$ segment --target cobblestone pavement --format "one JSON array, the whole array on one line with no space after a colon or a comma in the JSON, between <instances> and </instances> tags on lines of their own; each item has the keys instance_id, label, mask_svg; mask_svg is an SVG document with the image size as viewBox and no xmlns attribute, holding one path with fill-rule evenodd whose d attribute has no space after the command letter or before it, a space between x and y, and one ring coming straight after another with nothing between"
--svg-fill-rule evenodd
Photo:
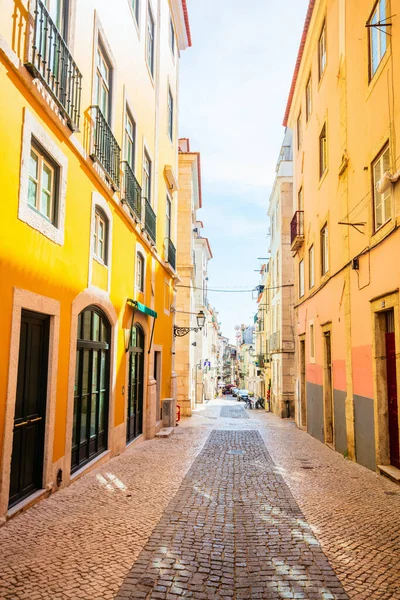
<instances>
[{"instance_id":1,"label":"cobblestone pavement","mask_svg":"<svg viewBox=\"0 0 400 600\"><path fill-rule=\"evenodd\" d=\"M240 522L241 529L235 528L236 540L249 539L248 552L257 551L243 558L248 567L234 563L245 572L243 579L252 583L258 572L253 565L265 559L258 543L264 522L259 515L270 519L276 516L262 512L261 506L268 503L262 496L268 470L272 469L276 482L276 498L288 503L287 520L290 511L305 518L293 516L292 527L296 518L305 522L297 527L303 537L313 540L311 552L317 552L326 569L333 576L315 540L329 561L349 598L360 600L400 600L400 487L334 452L287 421L260 410L245 411L250 418L221 417L221 407L240 408L236 401L219 399L195 412L193 417L184 419L171 438L163 440L158 439L131 446L127 451L31 509L0 527L0 599L74 599L97 600L114 598L131 569L138 566L147 543L151 544L158 529L169 515L170 506L179 499L180 485L186 485L189 468L196 469L197 458L212 431L248 436L245 431L259 432L269 452L258 459L259 469L252 502L260 510L242 513L249 527ZM212 514L215 532L221 526L222 510L226 511L225 522L229 521L229 506L224 507L226 496L233 492L226 486L217 498L220 503ZM247 455L225 455L224 468L244 463ZM199 506L193 507L196 514L203 515L205 529L207 522L204 507L209 500L198 494ZM236 485L235 494L244 493L241 483L247 479L244 474ZM217 477L209 465L204 467L207 477ZM229 528L225 526L224 532L225 546L229 547ZM282 590L280 598L290 597L290 592ZM284 483L289 487L295 501L289 501L290 495ZM278 570L285 576L285 562ZM175 516L177 522L182 521L182 513ZM205 552L204 561L214 558ZM170 594L168 600L180 596Z\"/></svg>"},{"instance_id":2,"label":"cobblestone pavement","mask_svg":"<svg viewBox=\"0 0 400 600\"><path fill-rule=\"evenodd\" d=\"M250 599L307 598L344 599L348 598L290 492L272 461L258 431L213 431L205 447L189 472L129 574L117 598L168 600L182 596L197 599Z\"/></svg>"},{"instance_id":3,"label":"cobblestone pavement","mask_svg":"<svg viewBox=\"0 0 400 600\"><path fill-rule=\"evenodd\" d=\"M233 418L248 419L249 417L244 409L241 407L239 407L225 406L221 408L221 410L220 416L223 418Z\"/></svg>"}]
</instances>

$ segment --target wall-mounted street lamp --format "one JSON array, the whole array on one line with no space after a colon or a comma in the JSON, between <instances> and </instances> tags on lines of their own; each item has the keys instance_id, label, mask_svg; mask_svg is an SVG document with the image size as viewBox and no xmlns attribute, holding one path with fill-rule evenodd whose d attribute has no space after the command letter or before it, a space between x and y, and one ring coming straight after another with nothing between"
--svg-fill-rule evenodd
<instances>
[{"instance_id":1,"label":"wall-mounted street lamp","mask_svg":"<svg viewBox=\"0 0 400 600\"><path fill-rule=\"evenodd\" d=\"M206 319L205 313L201 310L200 310L196 317L197 325L197 327L181 327L174 325L174 337L182 337L189 333L190 331L194 331L196 332L200 330L204 327Z\"/></svg>"}]
</instances>

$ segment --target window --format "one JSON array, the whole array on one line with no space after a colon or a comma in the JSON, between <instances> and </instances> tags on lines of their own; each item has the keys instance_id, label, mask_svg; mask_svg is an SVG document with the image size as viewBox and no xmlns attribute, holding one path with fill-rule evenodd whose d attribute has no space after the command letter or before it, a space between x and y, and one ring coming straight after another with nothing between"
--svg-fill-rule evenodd
<instances>
[{"instance_id":1,"label":"window","mask_svg":"<svg viewBox=\"0 0 400 600\"><path fill-rule=\"evenodd\" d=\"M128 110L126 110L125 121L124 144L124 158L134 172L135 150L136 124L130 114Z\"/></svg>"},{"instance_id":2,"label":"window","mask_svg":"<svg viewBox=\"0 0 400 600\"><path fill-rule=\"evenodd\" d=\"M315 363L315 345L314 328L314 324L310 323L309 327L310 339L310 360Z\"/></svg>"},{"instance_id":3,"label":"window","mask_svg":"<svg viewBox=\"0 0 400 600\"><path fill-rule=\"evenodd\" d=\"M54 225L56 222L56 198L57 190L58 168L55 164L41 148L36 143L32 141L30 155L28 194L28 205L39 212Z\"/></svg>"},{"instance_id":4,"label":"window","mask_svg":"<svg viewBox=\"0 0 400 600\"><path fill-rule=\"evenodd\" d=\"M133 12L137 25L139 22L139 0L130 0L131 4L132 12Z\"/></svg>"},{"instance_id":5,"label":"window","mask_svg":"<svg viewBox=\"0 0 400 600\"><path fill-rule=\"evenodd\" d=\"M94 255L99 259L105 264L107 264L107 254L106 250L107 240L107 234L108 222L105 216L99 208L95 208L95 216L94 233L93 231L94 239Z\"/></svg>"},{"instance_id":6,"label":"window","mask_svg":"<svg viewBox=\"0 0 400 600\"><path fill-rule=\"evenodd\" d=\"M53 22L56 26L66 42L67 35L68 5L68 0L45 0L44 3L49 14Z\"/></svg>"},{"instance_id":7,"label":"window","mask_svg":"<svg viewBox=\"0 0 400 600\"><path fill-rule=\"evenodd\" d=\"M304 286L304 260L299 261L299 296L300 298L304 296L305 291Z\"/></svg>"},{"instance_id":8,"label":"window","mask_svg":"<svg viewBox=\"0 0 400 600\"><path fill-rule=\"evenodd\" d=\"M310 73L306 86L306 121L308 122L309 119L311 114L312 108L312 84L311 75Z\"/></svg>"},{"instance_id":9,"label":"window","mask_svg":"<svg viewBox=\"0 0 400 600\"><path fill-rule=\"evenodd\" d=\"M99 42L97 49L96 78L96 98L95 102L99 107L104 118L109 122L110 118L110 65L105 55L105 53L100 43Z\"/></svg>"},{"instance_id":10,"label":"window","mask_svg":"<svg viewBox=\"0 0 400 600\"><path fill-rule=\"evenodd\" d=\"M146 151L144 152L143 167L143 178L142 185L143 195L151 204L151 174L152 166L151 161Z\"/></svg>"},{"instance_id":11,"label":"window","mask_svg":"<svg viewBox=\"0 0 400 600\"><path fill-rule=\"evenodd\" d=\"M170 88L168 88L168 132L171 142L173 139L173 120L174 104L172 94Z\"/></svg>"},{"instance_id":12,"label":"window","mask_svg":"<svg viewBox=\"0 0 400 600\"><path fill-rule=\"evenodd\" d=\"M144 259L143 255L139 252L137 253L136 270L136 286L139 291L144 292Z\"/></svg>"},{"instance_id":13,"label":"window","mask_svg":"<svg viewBox=\"0 0 400 600\"><path fill-rule=\"evenodd\" d=\"M376 26L378 23L386 21L386 0L379 0L376 4L368 24L373 26L368 28L369 32L370 69L370 80L374 75L382 59L386 52L387 47L386 28L381 28Z\"/></svg>"},{"instance_id":14,"label":"window","mask_svg":"<svg viewBox=\"0 0 400 600\"><path fill-rule=\"evenodd\" d=\"M171 218L172 206L170 197L167 194L166 201L166 237L171 240Z\"/></svg>"},{"instance_id":15,"label":"window","mask_svg":"<svg viewBox=\"0 0 400 600\"><path fill-rule=\"evenodd\" d=\"M328 228L326 224L322 229L320 234L321 240L321 274L323 275L327 273L329 269L329 256L328 233Z\"/></svg>"},{"instance_id":16,"label":"window","mask_svg":"<svg viewBox=\"0 0 400 600\"><path fill-rule=\"evenodd\" d=\"M299 211L303 211L304 210L303 197L303 192L302 187L301 187L298 192L298 209Z\"/></svg>"},{"instance_id":17,"label":"window","mask_svg":"<svg viewBox=\"0 0 400 600\"><path fill-rule=\"evenodd\" d=\"M314 245L312 245L309 249L309 287L310 289L315 285L314 274L315 267L314 262Z\"/></svg>"},{"instance_id":18,"label":"window","mask_svg":"<svg viewBox=\"0 0 400 600\"><path fill-rule=\"evenodd\" d=\"M318 54L319 80L320 80L325 70L326 66L327 59L326 46L326 23L324 22L319 39L318 44Z\"/></svg>"},{"instance_id":19,"label":"window","mask_svg":"<svg viewBox=\"0 0 400 600\"><path fill-rule=\"evenodd\" d=\"M301 149L300 148L302 144L302 134L301 117L301 113L300 111L297 121L297 125L296 129L297 137L297 149Z\"/></svg>"},{"instance_id":20,"label":"window","mask_svg":"<svg viewBox=\"0 0 400 600\"><path fill-rule=\"evenodd\" d=\"M320 180L326 172L327 166L327 146L326 127L325 123L320 134L319 141L319 146L320 168Z\"/></svg>"},{"instance_id":21,"label":"window","mask_svg":"<svg viewBox=\"0 0 400 600\"><path fill-rule=\"evenodd\" d=\"M169 40L172 55L175 56L175 35L174 26L172 18L170 18Z\"/></svg>"},{"instance_id":22,"label":"window","mask_svg":"<svg viewBox=\"0 0 400 600\"><path fill-rule=\"evenodd\" d=\"M147 19L147 27L146 50L146 58L148 66L152 75L154 75L154 19L149 5L148 4Z\"/></svg>"},{"instance_id":23,"label":"window","mask_svg":"<svg viewBox=\"0 0 400 600\"><path fill-rule=\"evenodd\" d=\"M379 228L391 218L391 185L384 193L379 193L376 186L379 181L382 177L384 173L390 170L390 157L389 146L387 146L381 153L373 164L372 170L373 174L373 183L374 187L373 191L374 207L374 220L375 230Z\"/></svg>"}]
</instances>

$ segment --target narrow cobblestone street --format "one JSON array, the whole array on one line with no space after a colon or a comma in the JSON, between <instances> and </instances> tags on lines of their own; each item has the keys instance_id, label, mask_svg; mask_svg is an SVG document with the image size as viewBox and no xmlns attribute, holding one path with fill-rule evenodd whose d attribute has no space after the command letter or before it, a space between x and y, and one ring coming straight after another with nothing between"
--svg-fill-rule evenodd
<instances>
[{"instance_id":1,"label":"narrow cobblestone street","mask_svg":"<svg viewBox=\"0 0 400 600\"><path fill-rule=\"evenodd\" d=\"M74 484L13 519L0 529L0 599L76 599L149 598L172 600L181 597L204 598L246 598L400 599L400 487L355 463L349 461L286 421L259 410L245 410L236 401L222 399L211 402L197 411L192 418L184 420L169 439L157 439L132 446L123 454L85 476Z\"/></svg>"}]
</instances>

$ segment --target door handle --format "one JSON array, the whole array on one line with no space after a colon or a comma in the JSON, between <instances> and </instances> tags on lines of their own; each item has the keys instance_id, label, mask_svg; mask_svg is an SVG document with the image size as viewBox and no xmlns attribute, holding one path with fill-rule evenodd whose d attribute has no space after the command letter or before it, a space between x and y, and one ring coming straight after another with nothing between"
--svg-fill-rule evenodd
<instances>
[{"instance_id":1,"label":"door handle","mask_svg":"<svg viewBox=\"0 0 400 600\"><path fill-rule=\"evenodd\" d=\"M42 420L42 417L37 417L33 419L30 419L27 423L29 424Z\"/></svg>"},{"instance_id":2,"label":"door handle","mask_svg":"<svg viewBox=\"0 0 400 600\"><path fill-rule=\"evenodd\" d=\"M14 424L14 428L16 428L20 427L24 425L26 425L30 422L29 421L25 421L17 424Z\"/></svg>"}]
</instances>

